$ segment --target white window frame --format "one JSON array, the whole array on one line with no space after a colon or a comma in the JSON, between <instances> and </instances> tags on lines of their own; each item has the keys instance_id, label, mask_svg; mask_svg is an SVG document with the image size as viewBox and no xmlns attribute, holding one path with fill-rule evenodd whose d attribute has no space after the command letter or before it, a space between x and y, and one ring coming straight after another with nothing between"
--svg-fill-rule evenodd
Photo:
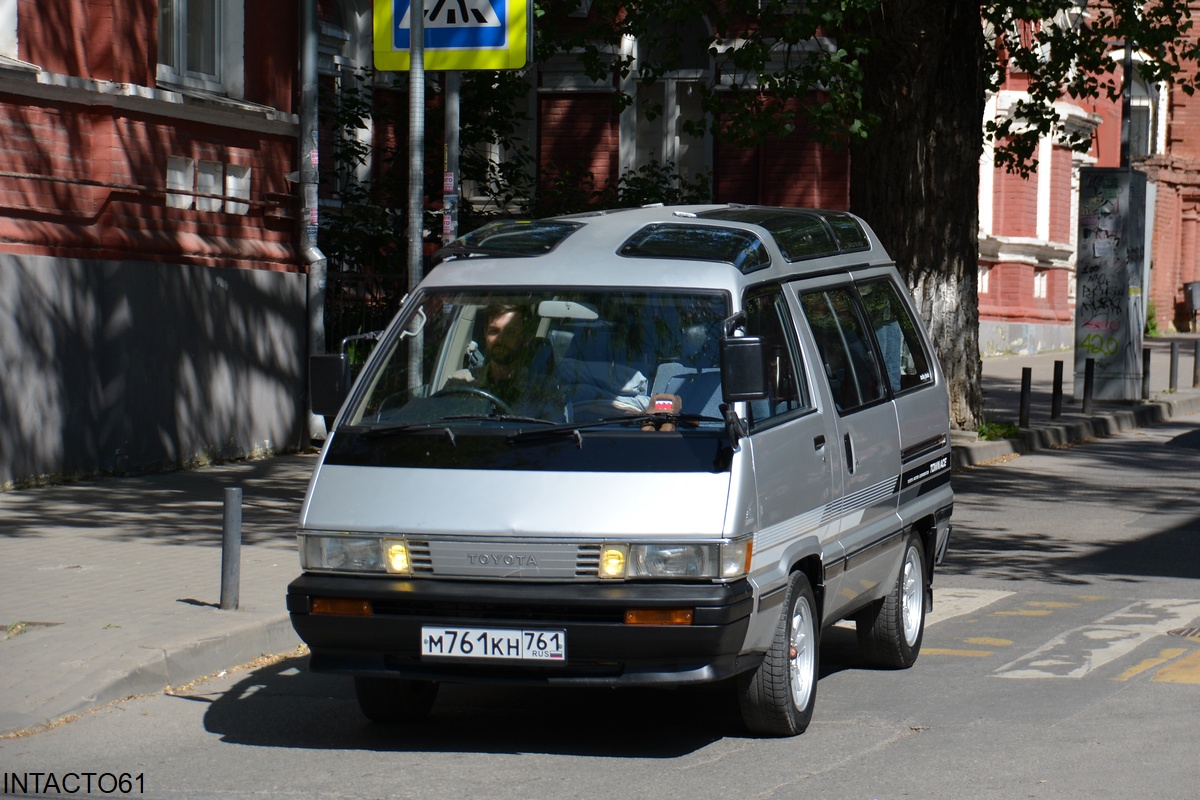
<instances>
[{"instance_id":1,"label":"white window frame","mask_svg":"<svg viewBox=\"0 0 1200 800\"><path fill-rule=\"evenodd\" d=\"M989 291L989 287L991 267L986 265L980 265L978 269L977 294L987 294Z\"/></svg>"},{"instance_id":2,"label":"white window frame","mask_svg":"<svg viewBox=\"0 0 1200 800\"><path fill-rule=\"evenodd\" d=\"M15 59L19 59L18 42L18 23L17 0L0 0L0 56Z\"/></svg>"},{"instance_id":3,"label":"white window frame","mask_svg":"<svg viewBox=\"0 0 1200 800\"><path fill-rule=\"evenodd\" d=\"M1033 288L1033 295L1035 299L1044 299L1048 297L1048 286L1049 270L1039 269L1035 269L1034 273Z\"/></svg>"},{"instance_id":4,"label":"white window frame","mask_svg":"<svg viewBox=\"0 0 1200 800\"><path fill-rule=\"evenodd\" d=\"M177 64L157 63L157 83L181 88L205 91L240 99L244 96L244 0L212 0L214 7L215 72L211 74L186 70L187 26L187 4L199 0L172 0L171 32L159 29L159 36L169 35L173 37ZM160 28L164 27L160 16Z\"/></svg>"}]
</instances>

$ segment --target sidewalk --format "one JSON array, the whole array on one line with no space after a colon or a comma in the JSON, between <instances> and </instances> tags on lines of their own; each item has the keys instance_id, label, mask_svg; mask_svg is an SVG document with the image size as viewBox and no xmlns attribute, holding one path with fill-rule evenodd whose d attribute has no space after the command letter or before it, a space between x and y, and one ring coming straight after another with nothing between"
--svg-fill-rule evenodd
<instances>
[{"instance_id":1,"label":"sidewalk","mask_svg":"<svg viewBox=\"0 0 1200 800\"><path fill-rule=\"evenodd\" d=\"M290 651L300 644L289 623L284 602L286 585L299 573L294 534L300 504L316 456L304 454L135 478L107 478L67 485L0 493L0 719L0 734L31 728L132 695L154 693L252 660L262 654ZM1200 412L1200 389L1192 389L1193 338L1182 340L1177 393L1168 393L1169 340L1152 340L1151 403L1096 404L1089 418L1072 398L1073 356L1070 352L984 359L984 415L992 422L1018 422L1022 367L1032 368L1030 423L1021 440L978 442L969 434L955 433L955 465L977 465L996 458ZM221 549L224 488L237 486L243 489L243 535L239 610L220 611ZM1061 419L1050 421L1054 360L1064 360L1064 399ZM4 628L19 622L25 625L4 635Z\"/></svg>"}]
</instances>

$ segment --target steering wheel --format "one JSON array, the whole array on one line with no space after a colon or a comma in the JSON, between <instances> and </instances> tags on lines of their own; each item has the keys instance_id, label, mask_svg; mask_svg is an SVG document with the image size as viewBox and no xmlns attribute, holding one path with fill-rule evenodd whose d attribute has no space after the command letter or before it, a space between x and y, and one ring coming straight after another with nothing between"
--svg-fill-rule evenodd
<instances>
[{"instance_id":1,"label":"steering wheel","mask_svg":"<svg viewBox=\"0 0 1200 800\"><path fill-rule=\"evenodd\" d=\"M499 411L505 414L511 414L512 410L508 404L493 394L481 388L465 385L461 386L451 386L445 387L435 393L432 397L438 397L452 395L464 395L481 397L494 404Z\"/></svg>"}]
</instances>

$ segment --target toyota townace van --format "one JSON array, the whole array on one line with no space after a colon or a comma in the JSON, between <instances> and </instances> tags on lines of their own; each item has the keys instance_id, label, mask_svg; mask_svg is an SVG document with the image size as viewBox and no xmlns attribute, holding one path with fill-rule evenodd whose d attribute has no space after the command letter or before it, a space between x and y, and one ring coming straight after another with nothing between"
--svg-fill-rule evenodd
<instances>
[{"instance_id":1,"label":"toyota townace van","mask_svg":"<svg viewBox=\"0 0 1200 800\"><path fill-rule=\"evenodd\" d=\"M952 508L948 398L945 379L891 258L863 220L844 212L730 205L644 208L492 224L456 240L400 309L349 389L342 356L316 357L313 409L336 416L303 502L297 539L303 573L288 587L287 604L295 629L311 649L311 670L352 676L361 710L375 722L412 721L430 713L440 683L465 681L572 686L668 686L720 682L736 692L747 729L759 735L797 735L813 718L822 630L844 619L854 620L863 657L882 668L907 668L920 652L934 569L947 548Z\"/></svg>"}]
</instances>

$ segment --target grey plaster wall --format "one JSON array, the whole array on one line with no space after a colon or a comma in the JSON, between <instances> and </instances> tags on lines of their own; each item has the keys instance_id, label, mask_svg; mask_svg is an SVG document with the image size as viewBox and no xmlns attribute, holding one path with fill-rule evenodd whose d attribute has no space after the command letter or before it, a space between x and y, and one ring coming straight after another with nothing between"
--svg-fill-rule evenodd
<instances>
[{"instance_id":1,"label":"grey plaster wall","mask_svg":"<svg viewBox=\"0 0 1200 800\"><path fill-rule=\"evenodd\" d=\"M259 451L301 446L306 412L305 371L306 347L305 276L301 274L182 265L81 260L0 254L0 487L39 476L141 471L208 457L235 457Z\"/></svg>"}]
</instances>

